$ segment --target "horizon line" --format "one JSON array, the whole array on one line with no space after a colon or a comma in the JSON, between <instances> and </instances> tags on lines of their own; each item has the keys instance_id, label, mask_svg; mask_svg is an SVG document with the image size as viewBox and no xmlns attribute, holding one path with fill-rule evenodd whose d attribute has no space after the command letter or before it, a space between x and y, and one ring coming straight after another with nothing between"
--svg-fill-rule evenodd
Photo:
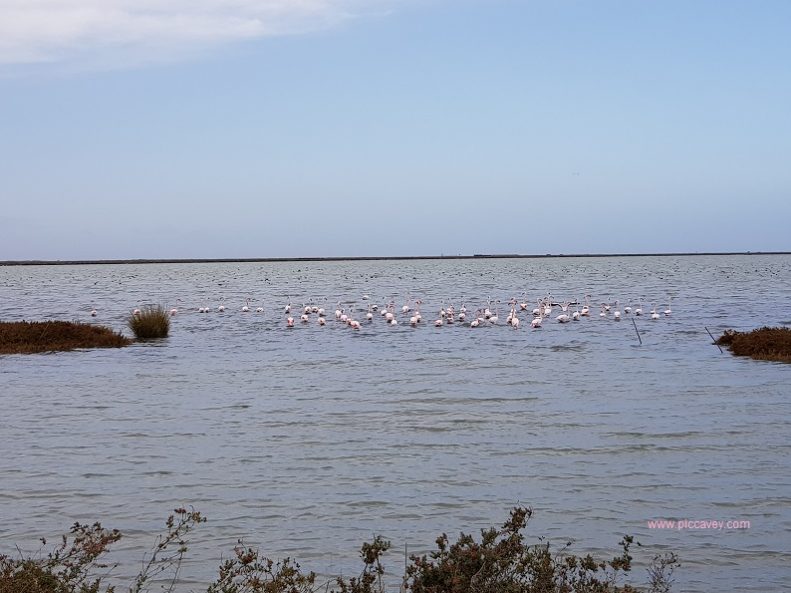
<instances>
[{"instance_id":1,"label":"horizon line","mask_svg":"<svg viewBox=\"0 0 791 593\"><path fill-rule=\"evenodd\" d=\"M644 253L593 253L521 254L425 255L403 256L341 256L230 258L140 258L84 260L8 260L0 261L0 266L50 265L157 264L186 263L270 263L340 261L380 261L470 259L528 259L551 258L578 258L647 257L729 256L736 255L791 255L791 251L734 251L732 252L666 252Z\"/></svg>"}]
</instances>

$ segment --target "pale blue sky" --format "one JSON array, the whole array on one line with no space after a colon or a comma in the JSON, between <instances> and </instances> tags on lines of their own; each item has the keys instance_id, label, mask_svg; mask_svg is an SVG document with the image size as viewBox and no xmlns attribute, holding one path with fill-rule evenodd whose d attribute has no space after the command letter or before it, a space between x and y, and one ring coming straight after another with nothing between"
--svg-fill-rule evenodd
<instances>
[{"instance_id":1,"label":"pale blue sky","mask_svg":"<svg viewBox=\"0 0 791 593\"><path fill-rule=\"evenodd\" d=\"M665 1L345 0L202 2L151 0L152 12L140 15L129 0L68 0L55 9L31 13L22 0L0 0L0 259L231 257L684 251L791 250L791 1Z\"/></svg>"}]
</instances>

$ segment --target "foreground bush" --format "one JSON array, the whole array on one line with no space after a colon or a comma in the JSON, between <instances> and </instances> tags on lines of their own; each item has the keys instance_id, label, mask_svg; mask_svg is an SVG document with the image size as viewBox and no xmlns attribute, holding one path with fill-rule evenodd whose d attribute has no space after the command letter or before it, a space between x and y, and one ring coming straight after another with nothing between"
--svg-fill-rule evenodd
<instances>
[{"instance_id":1,"label":"foreground bush","mask_svg":"<svg viewBox=\"0 0 791 593\"><path fill-rule=\"evenodd\" d=\"M127 324L134 334L137 339L142 340L163 338L168 336L170 325L170 315L160 306L150 306L130 316L127 320Z\"/></svg>"},{"instance_id":2,"label":"foreground bush","mask_svg":"<svg viewBox=\"0 0 791 593\"><path fill-rule=\"evenodd\" d=\"M765 327L748 332L739 332L727 329L715 344L727 346L732 353L739 356L748 356L754 359L784 362L791 362L791 328L778 328Z\"/></svg>"},{"instance_id":3,"label":"foreground bush","mask_svg":"<svg viewBox=\"0 0 791 593\"><path fill-rule=\"evenodd\" d=\"M552 553L549 544L525 545L522 533L532 512L529 508L516 507L502 528L483 530L479 541L463 532L454 544L444 534L437 539L438 549L427 556L410 556L400 590L415 593L637 593L669 593L677 558L672 554L655 557L648 571L649 588L636 588L618 581L632 569L631 537L623 537L620 555L608 561L595 560L589 555L580 557L567 553L567 548ZM0 593L114 593L114 587L103 583L96 570L108 568L99 560L121 536L120 532L104 530L99 523L90 526L76 524L57 548L43 557L15 558L0 555ZM290 559L274 561L239 543L232 557L220 565L218 578L206 587L207 593L384 593L386 588L381 558L391 545L379 536L370 543L363 543L360 553L364 568L358 577L317 584L315 572L303 572L300 565ZM167 519L167 532L160 536L128 592L143 593L156 583L156 590L173 591L177 584L183 556L187 550L187 536L194 527L206 520L198 512L180 508Z\"/></svg>"},{"instance_id":4,"label":"foreground bush","mask_svg":"<svg viewBox=\"0 0 791 593\"><path fill-rule=\"evenodd\" d=\"M452 545L445 533L436 540L438 549L427 556L413 556L406 570L406 582L413 593L632 593L644 590L627 584L618 585L620 577L632 569L630 547L634 542L632 537L626 535L621 542L621 554L608 561L597 560L589 555L580 557L567 553L568 546L554 553L549 544L526 545L522 532L533 512L530 508L518 507L512 511L509 519L500 530L494 529L483 530L479 543L471 535L463 534ZM674 554L655 556L649 570L649 592L654 593L667 593L670 589L673 570L678 564Z\"/></svg>"},{"instance_id":5,"label":"foreground bush","mask_svg":"<svg viewBox=\"0 0 791 593\"><path fill-rule=\"evenodd\" d=\"M22 354L52 351L67 351L82 348L121 347L130 344L131 340L108 328L101 326L65 321L54 321L32 322L23 321L21 322L0 322L0 354Z\"/></svg>"},{"instance_id":6,"label":"foreground bush","mask_svg":"<svg viewBox=\"0 0 791 593\"><path fill-rule=\"evenodd\" d=\"M97 560L106 552L109 545L119 540L121 536L120 532L104 530L98 522L91 526L75 523L70 532L71 537L64 536L59 546L42 558L13 559L6 556L0 556L0 593L99 593L101 585L101 579L92 575L95 570L108 567ZM108 587L105 591L112 592L114 588ZM42 539L42 544L46 545L46 540Z\"/></svg>"}]
</instances>

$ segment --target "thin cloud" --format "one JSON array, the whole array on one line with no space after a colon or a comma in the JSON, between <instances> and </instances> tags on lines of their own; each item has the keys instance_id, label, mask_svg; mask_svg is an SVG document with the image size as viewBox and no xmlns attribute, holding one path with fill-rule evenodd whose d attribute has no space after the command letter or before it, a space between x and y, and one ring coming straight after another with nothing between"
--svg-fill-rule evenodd
<instances>
[{"instance_id":1,"label":"thin cloud","mask_svg":"<svg viewBox=\"0 0 791 593\"><path fill-rule=\"evenodd\" d=\"M301 33L335 26L374 6L383 7L385 0L206 0L0 0L0 64L24 64L89 60L101 55L103 60L115 59L126 64L179 57L231 42L268 36Z\"/></svg>"}]
</instances>

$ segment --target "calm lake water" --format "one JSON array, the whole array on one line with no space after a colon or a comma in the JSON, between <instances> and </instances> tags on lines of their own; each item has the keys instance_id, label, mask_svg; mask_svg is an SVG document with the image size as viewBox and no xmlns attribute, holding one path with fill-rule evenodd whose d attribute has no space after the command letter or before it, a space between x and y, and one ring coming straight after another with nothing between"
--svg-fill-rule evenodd
<instances>
[{"instance_id":1,"label":"calm lake water","mask_svg":"<svg viewBox=\"0 0 791 593\"><path fill-rule=\"evenodd\" d=\"M573 551L613 556L623 534L632 534L644 544L637 559L672 549L682 557L675 592L786 591L791 575L791 365L739 359L719 352L704 331L791 324L791 256L703 256L671 257L0 267L0 318L7 320L57 318L96 322L122 330L130 310L153 302L178 308L168 340L115 349L0 358L0 552L13 553L15 543L35 550L37 537L61 534L75 521L99 521L126 533L115 555L119 580L135 571L171 509L189 503L210 518L197 532L184 571L184 592L210 580L223 553L228 555L239 537L274 557L292 556L319 573L357 573L359 544L378 532L394 544L385 562L398 582L405 542L412 553L429 550L440 533L472 532L503 521L514 504L531 504L536 511L527 531L528 541L544 535L560 545L574 538ZM642 345L627 314L620 323L597 315L564 325L547 318L541 330L531 330L525 313L519 331L504 325L509 297L531 302L550 292L556 302L592 295L592 303L620 300L620 306L643 304L646 315L637 319ZM423 326L387 326L380 315L356 332L333 319L337 302L363 320L367 305L422 298ZM440 307L451 303L473 310L499 298L497 327L432 326ZM749 520L750 529L649 529L652 519ZM325 307L331 318L325 327L298 322L303 302ZM647 314L652 305L664 311L671 296L673 315L652 321ZM295 306L296 328L287 329L282 307L290 300ZM644 570L637 568L633 580L644 583ZM253 312L240 312L248 297Z\"/></svg>"}]
</instances>

